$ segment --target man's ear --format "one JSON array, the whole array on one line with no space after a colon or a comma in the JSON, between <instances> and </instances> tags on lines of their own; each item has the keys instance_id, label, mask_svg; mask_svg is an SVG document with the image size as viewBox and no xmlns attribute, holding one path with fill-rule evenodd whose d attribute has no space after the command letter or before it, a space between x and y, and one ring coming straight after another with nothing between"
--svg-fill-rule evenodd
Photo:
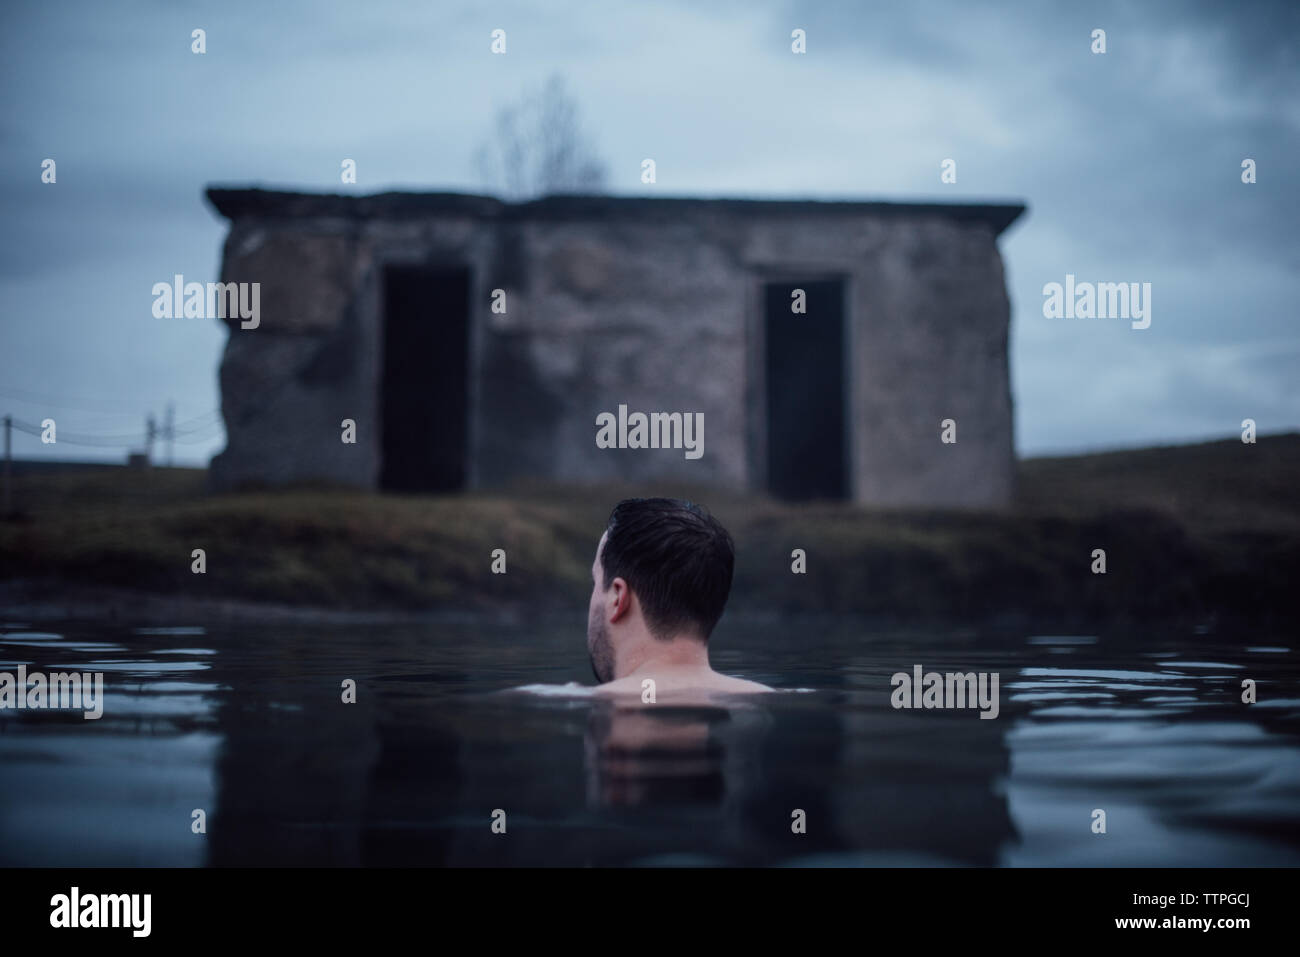
<instances>
[{"instance_id":1,"label":"man's ear","mask_svg":"<svg viewBox=\"0 0 1300 957\"><path fill-rule=\"evenodd\" d=\"M631 591L626 581L617 576L611 583L611 593L612 591L610 622L617 622L629 613L631 606Z\"/></svg>"}]
</instances>

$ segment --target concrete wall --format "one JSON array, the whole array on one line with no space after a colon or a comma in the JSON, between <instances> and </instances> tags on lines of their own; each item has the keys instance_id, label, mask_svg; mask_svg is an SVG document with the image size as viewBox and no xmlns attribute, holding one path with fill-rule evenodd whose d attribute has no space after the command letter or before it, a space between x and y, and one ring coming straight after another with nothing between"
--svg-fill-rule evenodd
<instances>
[{"instance_id":1,"label":"concrete wall","mask_svg":"<svg viewBox=\"0 0 1300 957\"><path fill-rule=\"evenodd\" d=\"M479 409L479 479L487 483L510 478L526 463L526 473L548 478L589 480L675 478L737 486L748 483L745 442L745 275L726 246L703 237L697 223L576 222L529 222L518 229L530 268L514 288L506 285L511 310L505 322L489 322L483 340L481 375L485 393ZM620 403L632 410L704 413L704 457L688 461L682 449L599 449L595 443L597 415L617 411Z\"/></svg>"},{"instance_id":2,"label":"concrete wall","mask_svg":"<svg viewBox=\"0 0 1300 957\"><path fill-rule=\"evenodd\" d=\"M227 320L229 336L220 367L222 411L227 433L227 447L211 462L210 481L217 489L318 479L364 485L374 484L378 465L376 448L369 440L353 446L340 443L340 420L354 418L363 436L372 431L375 414L374 382L377 368L376 330L365 322L361 310L366 272L360 241L346 223L234 222L224 248L222 282L260 282L260 325L254 329L241 329L237 320Z\"/></svg>"},{"instance_id":3,"label":"concrete wall","mask_svg":"<svg viewBox=\"0 0 1300 957\"><path fill-rule=\"evenodd\" d=\"M261 326L251 331L232 326L220 373L229 447L212 461L215 487L321 479L374 487L379 474L382 273L386 265L426 263L466 265L472 272L470 485L479 488L522 477L584 481L672 478L760 490L766 483L761 285L767 280L837 278L845 280L850 477L855 499L876 504L1000 505L1011 497L1014 466L1007 347L1009 309L994 226L973 217L794 214L757 203L738 216L722 203L642 208L633 216L546 215L487 218L470 213L398 218L343 216L236 216L224 250L223 281L261 282ZM596 416L623 403L632 411L703 412L704 458L688 461L681 450L601 450L595 444ZM494 316L488 307L492 288L507 290L508 313ZM957 444L940 444L940 420L957 420ZM357 421L357 445L340 443L340 420Z\"/></svg>"}]
</instances>

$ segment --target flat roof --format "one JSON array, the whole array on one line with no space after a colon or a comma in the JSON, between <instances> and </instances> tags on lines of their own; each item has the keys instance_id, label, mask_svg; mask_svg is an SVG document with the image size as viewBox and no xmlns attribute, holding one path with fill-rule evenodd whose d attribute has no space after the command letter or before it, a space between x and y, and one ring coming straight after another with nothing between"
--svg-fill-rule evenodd
<instances>
[{"instance_id":1,"label":"flat roof","mask_svg":"<svg viewBox=\"0 0 1300 957\"><path fill-rule=\"evenodd\" d=\"M693 211L712 211L735 216L760 215L818 216L867 215L886 217L925 216L987 223L998 236L1026 210L1025 203L932 203L795 199L675 198L597 195L552 195L524 202L509 202L485 195L443 192L389 192L366 195L311 193L247 187L208 187L205 196L219 214L231 220L249 217L302 218L413 219L442 214L500 220L561 219L591 219L674 220Z\"/></svg>"}]
</instances>

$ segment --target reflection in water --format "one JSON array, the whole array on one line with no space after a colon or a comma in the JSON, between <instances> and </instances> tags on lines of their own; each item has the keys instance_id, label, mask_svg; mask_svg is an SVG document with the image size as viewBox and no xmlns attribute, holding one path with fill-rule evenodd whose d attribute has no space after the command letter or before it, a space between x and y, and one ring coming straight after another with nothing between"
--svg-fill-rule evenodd
<instances>
[{"instance_id":1,"label":"reflection in water","mask_svg":"<svg viewBox=\"0 0 1300 957\"><path fill-rule=\"evenodd\" d=\"M770 715L753 704L738 703L728 707L714 705L684 706L598 701L591 708L584 740L588 806L594 807L626 807L685 804L721 806L756 786L762 736L771 725Z\"/></svg>"},{"instance_id":2,"label":"reflection in water","mask_svg":"<svg viewBox=\"0 0 1300 957\"><path fill-rule=\"evenodd\" d=\"M0 866L102 866L125 865L192 866L206 862L205 838L191 834L191 810L212 807L217 789L213 767L219 741L212 716L216 686L200 657L211 653L200 648L182 660L160 657L179 642L166 628L140 643L124 629L70 629L68 633L36 630L18 622L0 624L0 670L14 673L21 664L31 672L102 671L104 683L103 716L86 722L79 711L0 711Z\"/></svg>"},{"instance_id":3,"label":"reflection in water","mask_svg":"<svg viewBox=\"0 0 1300 957\"><path fill-rule=\"evenodd\" d=\"M99 625L46 630L0 623L0 669L104 671L106 712L99 722L60 712L0 711L0 864L424 865L829 864L1247 865L1300 863L1300 706L1296 652L1274 634L1235 643L1210 636L992 636L801 631L796 650L789 628L749 626L732 651L721 629L720 667L778 687L818 689L684 705L631 703L539 691L586 675L585 647L570 629L471 624L363 628L132 629ZM894 710L889 676L920 661L929 669L1001 673L1000 717L981 721L976 711ZM1242 679L1258 682L1258 703L1241 702ZM1094 808L1107 810L1107 834L1090 830ZM191 832L191 811L207 811L207 833ZM356 681L356 703L343 703L341 685ZM500 693L525 684L540 693Z\"/></svg>"}]
</instances>

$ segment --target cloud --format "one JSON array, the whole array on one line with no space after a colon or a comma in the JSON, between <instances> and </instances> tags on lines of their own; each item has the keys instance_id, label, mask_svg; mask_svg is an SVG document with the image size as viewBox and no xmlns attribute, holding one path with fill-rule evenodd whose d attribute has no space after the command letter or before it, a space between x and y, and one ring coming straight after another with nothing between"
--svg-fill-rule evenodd
<instances>
[{"instance_id":1,"label":"cloud","mask_svg":"<svg viewBox=\"0 0 1300 957\"><path fill-rule=\"evenodd\" d=\"M223 337L140 336L136 284L179 273L211 275L217 267L224 226L200 199L206 183L256 182L337 191L340 161L355 158L364 191L399 187L479 190L470 158L498 106L558 69L567 76L616 192L641 193L640 161L656 158L662 194L1026 200L1031 211L1002 242L1014 312L1011 351L1021 451L1214 434L1254 400L1280 427L1300 428L1300 410L1283 383L1295 380L1294 351L1254 352L1255 344L1289 343L1300 246L1294 239L1300 187L1291 172L1300 149L1300 4L1265 2L1241 8L1209 2L977 5L956 1L880 3L409 4L404 2L177 5L161 1L134 5L8 3L0 11L0 72L12 101L0 131L0 194L9 227L0 239L0 291L29 321L5 320L0 380L156 402L171 396L205 411L210 406ZM1104 333L1043 320L1041 287L1068 272L1096 281L1152 281L1156 313L1150 331ZM39 162L49 155L60 163L57 186L39 184ZM487 54L490 30L508 29L510 54ZM208 54L191 54L188 33L197 25L208 31ZM950 156L959 164L957 185L939 183L939 163ZM808 32L808 54L792 55L788 39L795 26ZM1258 184L1240 183L1240 162L1247 155L1258 162ZM30 319L56 305L58 335ZM1090 31L1107 29L1107 54L1090 53ZM103 288L70 285L92 273ZM103 351L87 363L85 342Z\"/></svg>"}]
</instances>

